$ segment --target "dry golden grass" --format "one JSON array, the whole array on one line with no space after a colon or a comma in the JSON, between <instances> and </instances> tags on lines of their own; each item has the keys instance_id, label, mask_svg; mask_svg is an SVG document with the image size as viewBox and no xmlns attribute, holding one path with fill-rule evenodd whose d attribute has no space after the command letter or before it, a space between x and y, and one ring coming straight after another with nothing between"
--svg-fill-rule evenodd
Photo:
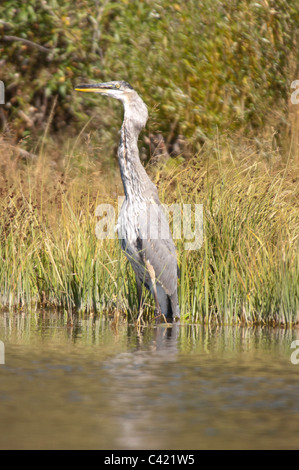
<instances>
[{"instance_id":1,"label":"dry golden grass","mask_svg":"<svg viewBox=\"0 0 299 470\"><path fill-rule=\"evenodd\" d=\"M269 138L263 141L230 139L223 137L206 143L199 154L188 161L170 159L162 167L149 165L148 170L158 187L162 202L200 203L204 205L204 243L199 251L184 251L184 240L177 240L178 258L182 274L179 285L182 321L214 321L222 323L242 322L249 323L293 324L298 321L298 169L294 153L282 155ZM104 171L99 159L94 159L94 151L85 142L65 143L64 148L55 152L46 143L35 161L25 163L8 144L2 141L0 145L2 157L0 218L1 232L0 303L3 308L23 308L54 307L72 312L108 314L117 311L135 319L137 298L134 276L119 247L118 240L97 240L95 233L95 209L100 202L116 203L117 196L122 194L121 180L114 168ZM149 319L153 311L149 307L143 317ZM150 307L151 301L147 296L146 304Z\"/></svg>"}]
</instances>

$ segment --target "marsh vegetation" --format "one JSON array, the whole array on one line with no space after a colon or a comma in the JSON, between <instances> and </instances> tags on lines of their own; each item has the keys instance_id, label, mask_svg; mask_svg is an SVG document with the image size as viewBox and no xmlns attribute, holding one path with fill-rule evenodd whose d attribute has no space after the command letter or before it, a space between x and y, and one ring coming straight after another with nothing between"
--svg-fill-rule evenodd
<instances>
[{"instance_id":1,"label":"marsh vegetation","mask_svg":"<svg viewBox=\"0 0 299 470\"><path fill-rule=\"evenodd\" d=\"M283 0L264 2L179 2L75 1L76 9L67 1L31 2L3 2L0 8L1 79L6 83L6 105L0 109L2 132L0 138L1 167L0 182L0 303L2 308L22 310L48 308L91 314L125 316L130 321L136 317L137 294L133 274L121 252L117 240L98 240L95 236L95 209L102 201L115 205L122 188L115 157L122 107L100 98L82 99L73 93L73 86L83 79L102 81L122 78L133 84L149 106L150 122L140 138L140 153L148 172L158 188L161 200L166 203L180 202L204 205L204 243L199 251L185 251L183 239L176 242L181 273L179 296L183 322L295 324L298 320L298 157L299 127L298 106L290 102L291 84L298 76L298 8ZM151 300L146 297L145 322L152 317ZM45 51L21 39L43 46Z\"/></svg>"}]
</instances>

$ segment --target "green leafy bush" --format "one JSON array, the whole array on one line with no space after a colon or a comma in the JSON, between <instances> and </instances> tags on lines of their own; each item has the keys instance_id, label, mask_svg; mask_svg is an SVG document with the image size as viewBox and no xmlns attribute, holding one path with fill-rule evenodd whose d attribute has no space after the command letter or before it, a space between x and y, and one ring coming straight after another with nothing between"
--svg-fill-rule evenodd
<instances>
[{"instance_id":1,"label":"green leafy bush","mask_svg":"<svg viewBox=\"0 0 299 470\"><path fill-rule=\"evenodd\" d=\"M2 125L7 119L21 138L29 131L42 129L50 113L54 98L58 97L52 122L53 130L60 130L70 123L82 125L98 100L79 97L73 91L74 84L82 80L97 80L126 79L142 94L150 108L152 129L163 133L167 137L182 134L194 143L201 142L215 133L215 129L233 129L241 127L260 128L275 108L284 115L290 91L290 83L296 78L299 11L298 4L284 0L268 1L233 0L228 2L218 0L158 1L121 0L117 1L70 0L29 0L25 2L10 0L0 4L0 50L1 78L7 85L7 104L2 117ZM111 115L111 103L101 99L101 108L96 114L105 124L104 116ZM27 40L44 47L47 51L21 40ZM20 39L12 41L11 35Z\"/></svg>"}]
</instances>

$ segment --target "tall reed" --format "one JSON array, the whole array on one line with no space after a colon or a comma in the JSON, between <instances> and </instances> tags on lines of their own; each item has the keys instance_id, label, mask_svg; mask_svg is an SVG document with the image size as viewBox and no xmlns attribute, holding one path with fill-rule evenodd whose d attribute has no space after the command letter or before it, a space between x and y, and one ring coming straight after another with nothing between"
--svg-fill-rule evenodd
<instances>
[{"instance_id":1,"label":"tall reed","mask_svg":"<svg viewBox=\"0 0 299 470\"><path fill-rule=\"evenodd\" d=\"M298 203L296 197L296 165L291 158L284 162L274 151L270 156L272 164L253 146L231 149L227 141L222 145L215 141L203 148L200 154L187 162L170 160L161 168L148 168L164 202L202 203L204 208L204 236L201 250L185 251L185 240L177 240L178 257L181 273L179 284L179 296L183 321L192 322L292 324L298 321L298 262L297 249L298 227ZM106 179L93 168L90 172L78 171L77 178L55 172L49 163L50 159L45 150L43 165L34 164L12 174L7 171L7 179L1 182L0 221L0 303L3 308L25 309L53 307L71 312L102 314L125 314L131 322L136 316L137 296L133 273L120 250L118 240L98 240L95 235L96 218L95 209L100 202L116 203L115 196L108 198ZM146 312L144 319L150 319L153 313L151 299L148 295L145 300ZM8 158L7 167L12 164Z\"/></svg>"}]
</instances>

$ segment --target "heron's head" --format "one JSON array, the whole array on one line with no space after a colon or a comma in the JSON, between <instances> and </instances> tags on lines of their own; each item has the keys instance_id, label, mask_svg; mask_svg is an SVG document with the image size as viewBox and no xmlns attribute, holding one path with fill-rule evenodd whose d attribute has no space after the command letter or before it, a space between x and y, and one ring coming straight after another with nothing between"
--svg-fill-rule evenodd
<instances>
[{"instance_id":1,"label":"heron's head","mask_svg":"<svg viewBox=\"0 0 299 470\"><path fill-rule=\"evenodd\" d=\"M124 81L113 81L104 83L85 84L76 86L75 89L77 91L92 93L96 93L101 94L105 96L110 96L116 99L123 101L126 99L130 99L130 96L136 94L132 86L128 83Z\"/></svg>"},{"instance_id":2,"label":"heron's head","mask_svg":"<svg viewBox=\"0 0 299 470\"><path fill-rule=\"evenodd\" d=\"M76 86L75 89L77 91L91 93L96 93L117 99L123 102L126 116L133 122L138 123L140 128L145 126L148 116L147 108L145 104L137 93L130 84L125 81L112 81L110 82L103 83L85 84Z\"/></svg>"}]
</instances>

